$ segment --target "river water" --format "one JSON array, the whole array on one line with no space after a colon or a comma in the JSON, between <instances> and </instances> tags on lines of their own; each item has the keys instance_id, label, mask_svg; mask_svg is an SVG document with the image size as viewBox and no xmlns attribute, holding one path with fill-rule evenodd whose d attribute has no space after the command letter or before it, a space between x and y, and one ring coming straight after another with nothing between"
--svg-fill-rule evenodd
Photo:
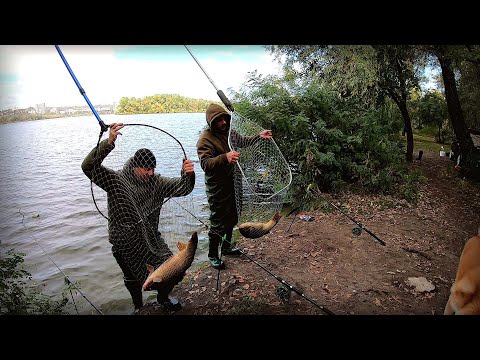
<instances>
[{"instance_id":1,"label":"river water","mask_svg":"<svg viewBox=\"0 0 480 360\"><path fill-rule=\"evenodd\" d=\"M100 128L94 115L40 120L0 125L0 156L2 160L0 170L0 253L2 257L10 248L25 254L25 269L30 272L37 287L45 294L58 296L65 288L65 274L81 290L68 295L70 302L68 309L71 314L99 314L99 310L104 314L130 314L133 309L130 296L123 283L123 276L111 253L111 245L108 241L107 222L95 208L90 186L90 181L81 170L81 163L88 152L97 144ZM192 195L195 218L188 219L199 229L199 244L191 270L207 260L208 239L204 224L208 224L208 209L203 174L198 161L195 145L199 135L206 125L204 113L182 114L105 115L101 118L107 125L114 122L133 123L149 123L168 132L181 143L188 157L195 162L196 183ZM144 293L144 302L154 298L156 292Z\"/></svg>"}]
</instances>

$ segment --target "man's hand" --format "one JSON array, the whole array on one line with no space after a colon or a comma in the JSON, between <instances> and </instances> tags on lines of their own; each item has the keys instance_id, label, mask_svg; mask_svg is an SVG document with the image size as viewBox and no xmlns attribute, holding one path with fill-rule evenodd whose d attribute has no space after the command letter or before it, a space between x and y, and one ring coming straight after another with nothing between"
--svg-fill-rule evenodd
<instances>
[{"instance_id":1,"label":"man's hand","mask_svg":"<svg viewBox=\"0 0 480 360\"><path fill-rule=\"evenodd\" d=\"M227 159L229 164L233 164L237 162L239 158L239 153L235 151L231 151L227 153L226 152Z\"/></svg>"},{"instance_id":2,"label":"man's hand","mask_svg":"<svg viewBox=\"0 0 480 360\"><path fill-rule=\"evenodd\" d=\"M271 130L264 130L259 133L259 136L264 139L268 139L272 138L272 134Z\"/></svg>"},{"instance_id":3,"label":"man's hand","mask_svg":"<svg viewBox=\"0 0 480 360\"><path fill-rule=\"evenodd\" d=\"M121 123L111 123L109 127L109 136L108 143L112 146L115 142L117 138L117 135L122 135L122 134L119 130L123 128L125 124Z\"/></svg>"},{"instance_id":4,"label":"man's hand","mask_svg":"<svg viewBox=\"0 0 480 360\"><path fill-rule=\"evenodd\" d=\"M182 170L183 170L185 174L189 175L194 173L194 164L192 160L186 159L183 161Z\"/></svg>"}]
</instances>

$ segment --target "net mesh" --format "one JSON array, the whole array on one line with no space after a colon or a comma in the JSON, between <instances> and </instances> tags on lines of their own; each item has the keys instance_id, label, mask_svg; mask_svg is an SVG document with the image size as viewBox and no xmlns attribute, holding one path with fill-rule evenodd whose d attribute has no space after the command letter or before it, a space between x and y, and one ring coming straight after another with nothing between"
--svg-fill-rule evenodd
<instances>
[{"instance_id":1,"label":"net mesh","mask_svg":"<svg viewBox=\"0 0 480 360\"><path fill-rule=\"evenodd\" d=\"M229 133L229 144L232 149L240 154L235 171L235 198L239 221L239 229L243 236L251 238L257 238L264 235L278 222L283 204L292 180L292 174L287 162L273 139L264 139L257 136L263 129L252 121L234 112L232 114Z\"/></svg>"},{"instance_id":2,"label":"net mesh","mask_svg":"<svg viewBox=\"0 0 480 360\"><path fill-rule=\"evenodd\" d=\"M185 154L182 145L170 134L153 126L141 124L125 124L115 143L115 148L108 153L108 150L102 150L102 141L95 154L92 175L92 193L97 209L108 221L110 242L125 261L129 262L129 266L136 278L144 280L148 275L145 263L157 267L171 255L178 253L177 241L186 243L194 231L198 231L198 225L192 215L194 211L192 190L194 186L194 177L180 175ZM154 169L154 176L144 176L137 168Z\"/></svg>"}]
</instances>

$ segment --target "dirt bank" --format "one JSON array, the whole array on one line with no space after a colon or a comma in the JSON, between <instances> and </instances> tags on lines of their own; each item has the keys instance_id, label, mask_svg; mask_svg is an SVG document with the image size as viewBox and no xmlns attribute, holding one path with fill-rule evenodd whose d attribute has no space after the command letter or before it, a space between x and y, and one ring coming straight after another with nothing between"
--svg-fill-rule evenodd
<instances>
[{"instance_id":1,"label":"dirt bank","mask_svg":"<svg viewBox=\"0 0 480 360\"><path fill-rule=\"evenodd\" d=\"M426 152L421 160L414 163L424 174L425 180L421 186L417 206L390 197L353 195L335 200L349 211L350 215L385 242L385 247L364 231L359 237L352 234L354 223L337 211L317 211L305 213L315 218L308 222L296 219L288 232L292 219L284 217L269 234L259 239L241 239L239 245L247 256L225 257L226 269L219 273L207 265L189 273L173 292L183 305L183 309L175 314L185 315L234 314L322 315L329 311L338 314L442 314L455 274L460 254L466 240L477 233L480 222L480 187L458 177L451 160L439 157L437 153ZM164 314L153 302L144 306L138 314ZM425 278L427 287L419 292L409 283L409 278ZM305 296L288 290L277 278L282 278Z\"/></svg>"}]
</instances>

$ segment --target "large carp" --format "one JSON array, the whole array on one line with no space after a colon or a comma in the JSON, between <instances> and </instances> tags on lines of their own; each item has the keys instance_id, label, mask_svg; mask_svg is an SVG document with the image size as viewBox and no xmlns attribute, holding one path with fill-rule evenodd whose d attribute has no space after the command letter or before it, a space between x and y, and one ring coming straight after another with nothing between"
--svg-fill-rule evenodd
<instances>
[{"instance_id":1,"label":"large carp","mask_svg":"<svg viewBox=\"0 0 480 360\"><path fill-rule=\"evenodd\" d=\"M192 264L197 247L198 241L198 237L197 232L194 232L190 240L186 243L177 242L177 247L179 252L169 258L155 270L150 264L146 264L148 270L150 274L142 286L145 291L147 289L155 283L168 283L173 279L184 274L185 272Z\"/></svg>"},{"instance_id":2,"label":"large carp","mask_svg":"<svg viewBox=\"0 0 480 360\"><path fill-rule=\"evenodd\" d=\"M258 238L266 234L277 224L281 217L280 213L276 212L272 219L266 222L247 222L240 225L239 228L240 233L246 238Z\"/></svg>"}]
</instances>

